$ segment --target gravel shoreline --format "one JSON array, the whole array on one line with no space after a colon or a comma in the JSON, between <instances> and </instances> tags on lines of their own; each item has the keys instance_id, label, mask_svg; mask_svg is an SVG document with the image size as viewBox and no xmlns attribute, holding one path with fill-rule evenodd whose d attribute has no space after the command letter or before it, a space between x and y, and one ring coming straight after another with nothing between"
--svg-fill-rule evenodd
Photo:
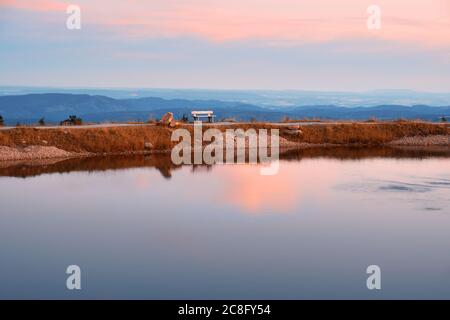
<instances>
[{"instance_id":1,"label":"gravel shoreline","mask_svg":"<svg viewBox=\"0 0 450 320\"><path fill-rule=\"evenodd\" d=\"M450 146L450 135L435 135L431 136L423 136L405 137L388 143L388 145L399 146Z\"/></svg>"},{"instance_id":2,"label":"gravel shoreline","mask_svg":"<svg viewBox=\"0 0 450 320\"><path fill-rule=\"evenodd\" d=\"M0 146L0 161L34 160L82 157L98 155L129 154L150 153L163 151L150 151L118 153L111 153L107 154L103 153L79 153L71 152L57 148L53 146L42 146L33 145L25 147L14 147ZM406 137L396 140L390 142L384 145L393 146L443 146L450 147L450 135L434 135L430 136L422 136ZM340 146L333 144L317 144L298 142L293 142L280 137L280 148L296 148L301 149L315 147L321 147ZM270 148L270 143L268 145Z\"/></svg>"},{"instance_id":3,"label":"gravel shoreline","mask_svg":"<svg viewBox=\"0 0 450 320\"><path fill-rule=\"evenodd\" d=\"M68 158L72 157L85 156L86 154L75 153L66 151L52 146L29 146L22 148L16 148L4 146L0 146L0 161L25 160L55 159L56 158Z\"/></svg>"}]
</instances>

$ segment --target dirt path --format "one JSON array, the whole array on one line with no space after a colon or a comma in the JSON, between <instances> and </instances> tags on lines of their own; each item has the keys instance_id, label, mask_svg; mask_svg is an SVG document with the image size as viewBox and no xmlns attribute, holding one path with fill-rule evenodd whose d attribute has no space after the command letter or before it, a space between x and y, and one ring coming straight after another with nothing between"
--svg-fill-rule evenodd
<instances>
[{"instance_id":1,"label":"dirt path","mask_svg":"<svg viewBox=\"0 0 450 320\"><path fill-rule=\"evenodd\" d=\"M44 130L51 129L62 129L66 128L71 129L84 129L105 128L124 127L128 127L149 126L153 126L156 124L129 124L108 123L104 124L91 124L87 125L69 126L22 126L22 128L28 128ZM5 126L4 127L0 127L0 130L10 130L15 129L18 127Z\"/></svg>"}]
</instances>

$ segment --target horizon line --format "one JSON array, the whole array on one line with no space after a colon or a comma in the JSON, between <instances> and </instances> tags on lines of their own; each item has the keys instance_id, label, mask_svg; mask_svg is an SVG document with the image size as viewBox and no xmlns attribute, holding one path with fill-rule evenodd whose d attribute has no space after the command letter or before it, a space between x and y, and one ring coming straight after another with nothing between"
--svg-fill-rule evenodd
<instances>
[{"instance_id":1,"label":"horizon line","mask_svg":"<svg viewBox=\"0 0 450 320\"><path fill-rule=\"evenodd\" d=\"M51 85L47 86L19 85L8 85L0 84L0 88L18 88L41 89L73 90L151 90L166 90L189 91L209 91L252 92L290 92L333 93L346 93L361 94L375 92L408 92L432 94L450 94L450 91L433 91L402 88L389 89L385 88L378 88L362 90L337 90L315 89L266 89L256 88L252 89L248 88L199 88L156 87L122 86L103 87L99 86L55 86Z\"/></svg>"}]
</instances>

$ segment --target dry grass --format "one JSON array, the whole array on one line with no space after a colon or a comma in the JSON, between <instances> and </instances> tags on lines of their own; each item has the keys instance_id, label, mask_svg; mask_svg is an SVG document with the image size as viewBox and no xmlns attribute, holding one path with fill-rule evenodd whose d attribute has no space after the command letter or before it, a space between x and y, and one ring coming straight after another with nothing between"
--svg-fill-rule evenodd
<instances>
[{"instance_id":1,"label":"dry grass","mask_svg":"<svg viewBox=\"0 0 450 320\"><path fill-rule=\"evenodd\" d=\"M0 131L0 145L18 147L33 145L52 146L68 151L75 152L108 153L139 152L143 151L145 143L150 142L156 150L169 150L173 144L170 140L172 129L160 126L150 125L141 126L98 128L74 128L40 129L23 127ZM225 126L212 125L204 126L204 129L213 127L223 131L229 128L235 129L240 128L246 130L252 128L259 129L279 128L281 136L291 141L319 144L330 144L349 145L353 144L370 145L381 145L403 137L415 136L445 135L450 134L450 128L448 124L433 124L421 122L405 122L362 123L335 124L330 123L302 126L300 135L289 135L285 127L263 123L232 124ZM192 125L181 124L179 127L187 128L192 134L193 130Z\"/></svg>"},{"instance_id":2,"label":"dry grass","mask_svg":"<svg viewBox=\"0 0 450 320\"><path fill-rule=\"evenodd\" d=\"M230 128L241 128L245 130L252 128L256 129L265 128L279 128L281 136L291 141L319 144L327 143L332 144L340 144L344 145L353 144L380 145L403 137L416 136L445 135L450 133L450 126L445 124L434 124L423 122L396 122L364 123L343 123L339 124L333 123L326 123L301 126L302 134L297 136L289 135L286 127L263 123L245 124L235 124L224 127L222 126L208 126L223 130Z\"/></svg>"},{"instance_id":3,"label":"dry grass","mask_svg":"<svg viewBox=\"0 0 450 320\"><path fill-rule=\"evenodd\" d=\"M298 139L304 142L315 143L348 144L356 144L379 145L404 137L413 136L424 136L450 134L450 129L446 126L425 123L413 122L406 122L404 123L361 123L339 124L330 124L318 126L314 126L302 127L303 135Z\"/></svg>"},{"instance_id":4,"label":"dry grass","mask_svg":"<svg viewBox=\"0 0 450 320\"><path fill-rule=\"evenodd\" d=\"M170 148L170 141L171 131L165 128L154 126L146 126L129 127L91 128L67 128L50 129L18 128L0 132L0 145L11 146L25 146L30 145L53 146L65 150L75 152L110 153L117 153L133 151L142 151L146 142L151 142L156 150L165 150Z\"/></svg>"}]
</instances>

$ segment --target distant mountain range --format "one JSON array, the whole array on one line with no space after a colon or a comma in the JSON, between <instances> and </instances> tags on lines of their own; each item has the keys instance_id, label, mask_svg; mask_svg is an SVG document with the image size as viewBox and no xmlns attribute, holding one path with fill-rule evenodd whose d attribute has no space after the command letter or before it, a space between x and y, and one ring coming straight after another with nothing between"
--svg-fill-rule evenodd
<instances>
[{"instance_id":1,"label":"distant mountain range","mask_svg":"<svg viewBox=\"0 0 450 320\"><path fill-rule=\"evenodd\" d=\"M0 96L9 95L41 94L46 93L84 94L105 96L116 99L123 99L153 97L157 97L169 100L175 99L196 100L217 100L227 102L237 102L265 107L293 107L323 105L332 105L342 107L371 107L381 105L401 105L410 106L414 105L445 106L450 106L450 92L423 92L411 90L374 90L358 92L330 91L284 90L223 90L201 89L168 89L146 88L67 88L0 86Z\"/></svg>"},{"instance_id":2,"label":"distant mountain range","mask_svg":"<svg viewBox=\"0 0 450 320\"><path fill-rule=\"evenodd\" d=\"M274 106L262 106L240 102L213 100L166 99L153 97L118 99L100 95L56 93L12 95L0 96L0 113L7 124L24 123L35 123L43 116L48 123L56 123L65 119L70 115L76 115L85 121L94 122L147 120L151 118L160 118L165 112L170 111L174 113L176 118L180 118L184 115L190 116L191 111L197 109L202 110L213 109L218 119L231 118L242 121L248 121L252 119L264 121L278 121L285 117L296 119L310 118L333 119L346 119L363 120L373 117L380 119L395 119L399 118L438 121L441 116L450 116L450 106L444 106L440 107L423 105L406 106L400 105L388 105L349 107L330 105Z\"/></svg>"}]
</instances>

